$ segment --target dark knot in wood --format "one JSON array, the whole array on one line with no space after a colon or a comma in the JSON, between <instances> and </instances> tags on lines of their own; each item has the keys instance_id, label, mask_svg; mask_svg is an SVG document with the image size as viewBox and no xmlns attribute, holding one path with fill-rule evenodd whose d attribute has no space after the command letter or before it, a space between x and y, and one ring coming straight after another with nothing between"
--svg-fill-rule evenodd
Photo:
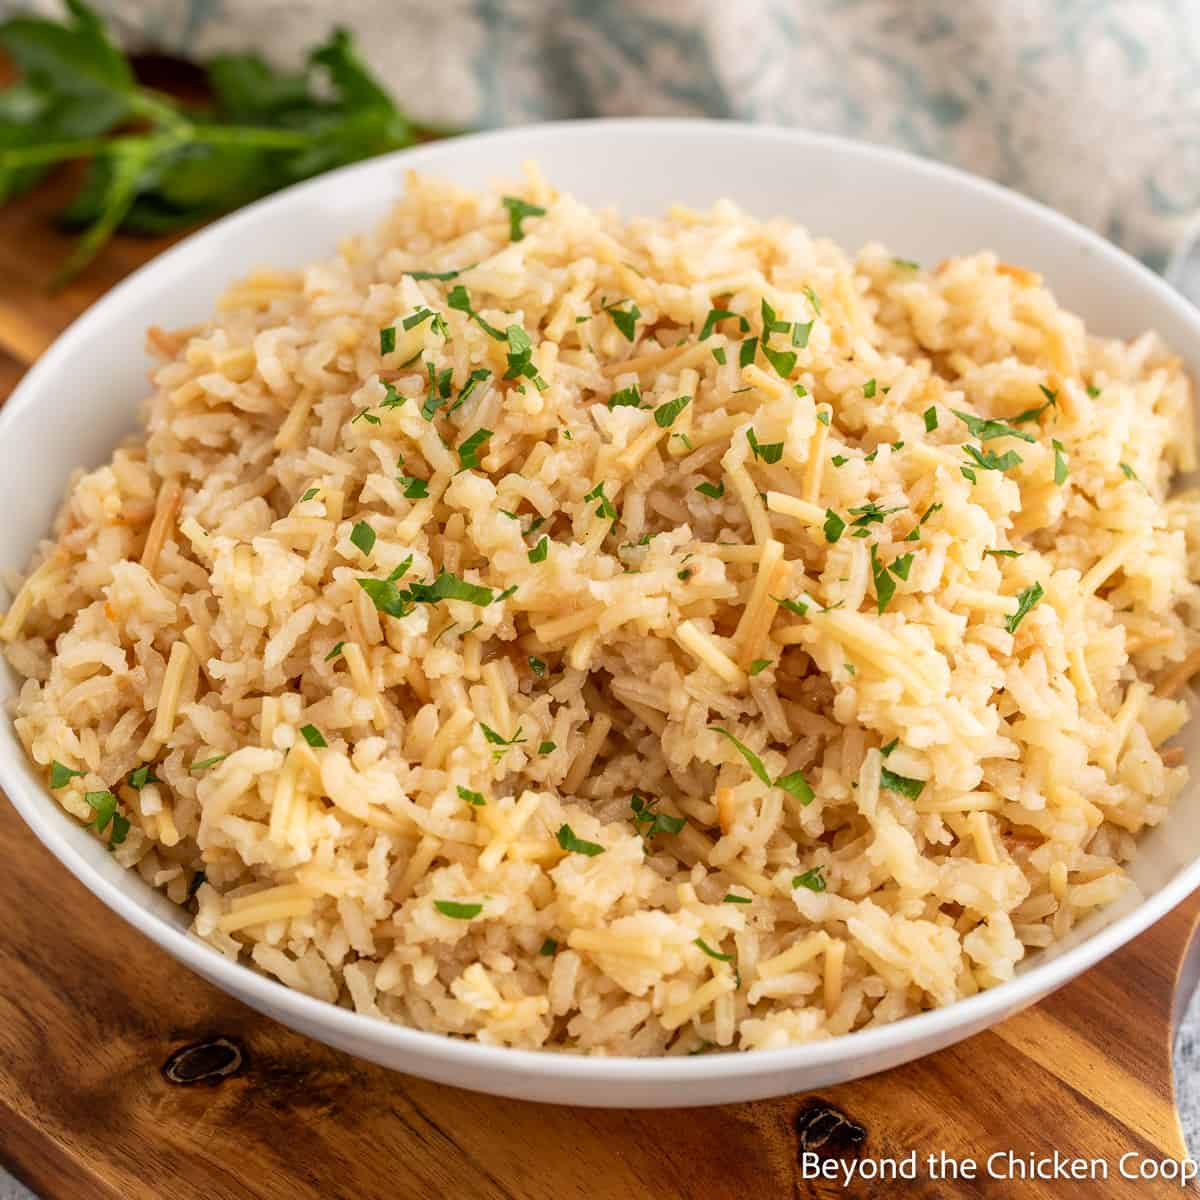
<instances>
[{"instance_id":1,"label":"dark knot in wood","mask_svg":"<svg viewBox=\"0 0 1200 1200\"><path fill-rule=\"evenodd\" d=\"M806 1152L815 1153L824 1158L857 1158L861 1153L867 1137L867 1129L841 1110L818 1097L805 1102L797 1112L794 1121L798 1142L798 1156Z\"/></svg>"},{"instance_id":2,"label":"dark knot in wood","mask_svg":"<svg viewBox=\"0 0 1200 1200\"><path fill-rule=\"evenodd\" d=\"M199 1084L214 1086L239 1073L245 1065L246 1055L241 1045L230 1038L217 1037L207 1041L191 1044L174 1052L163 1065L162 1072L169 1082L178 1085L187 1086Z\"/></svg>"}]
</instances>

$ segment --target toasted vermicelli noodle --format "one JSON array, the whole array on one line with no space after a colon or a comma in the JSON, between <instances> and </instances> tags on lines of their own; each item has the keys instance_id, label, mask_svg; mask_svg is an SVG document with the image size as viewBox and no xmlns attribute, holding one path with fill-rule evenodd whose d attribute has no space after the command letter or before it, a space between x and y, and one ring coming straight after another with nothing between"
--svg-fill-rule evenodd
<instances>
[{"instance_id":1,"label":"toasted vermicelli noodle","mask_svg":"<svg viewBox=\"0 0 1200 1200\"><path fill-rule=\"evenodd\" d=\"M1153 333L1128 343L1089 335L1032 273L982 253L922 269L869 245L854 259L785 220L755 221L730 204L627 221L554 192L530 167L517 204L419 177L380 230L303 271L259 270L231 288L203 327L150 335L159 358L145 431L73 482L65 507L0 625L9 661L23 677L15 726L63 806L114 845L115 859L193 910L196 935L293 987L387 1020L501 1044L641 1055L774 1046L837 1035L953 1001L1010 977L1018 961L1122 894L1137 832L1161 821L1187 776L1170 741L1188 717L1182 692L1197 667L1198 498L1168 493L1173 475L1195 467L1189 380Z\"/></svg>"}]
</instances>

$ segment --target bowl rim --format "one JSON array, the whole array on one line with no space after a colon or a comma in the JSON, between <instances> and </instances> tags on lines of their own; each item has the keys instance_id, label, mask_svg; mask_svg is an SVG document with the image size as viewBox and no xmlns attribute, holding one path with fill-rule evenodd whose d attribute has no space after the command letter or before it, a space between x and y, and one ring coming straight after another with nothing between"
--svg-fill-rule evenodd
<instances>
[{"instance_id":1,"label":"bowl rim","mask_svg":"<svg viewBox=\"0 0 1200 1200\"><path fill-rule=\"evenodd\" d=\"M327 1030L347 1041L413 1052L413 1062L436 1060L478 1072L594 1084L747 1081L768 1074L817 1069L853 1056L882 1063L907 1044L983 1027L1040 999L1147 929L1200 886L1200 858L1181 866L1167 883L1085 940L1005 982L948 1005L830 1039L773 1049L691 1056L594 1056L580 1053L496 1046L381 1020L299 992L226 956L133 898L91 864L47 816L55 800L12 758L0 751L0 788L41 842L95 897L176 959L229 994L301 1028ZM513 143L515 154L523 141L560 138L608 140L629 133L662 137L677 146L681 140L735 137L831 151L847 161L880 160L905 173L954 184L956 190L1006 203L1015 218L1037 222L1099 258L1110 269L1134 275L1200 339L1200 313L1158 275L1096 233L1025 195L960 169L891 148L837 136L774 125L710 119L626 117L544 122L472 134L404 149L334 170L260 199L195 232L133 272L79 315L28 370L0 411L0 438L27 408L37 404L44 385L109 310L133 294L153 286L179 260L219 249L226 234L271 212L283 218L295 199L387 173L396 162L436 172L441 160L457 157L478 143Z\"/></svg>"}]
</instances>

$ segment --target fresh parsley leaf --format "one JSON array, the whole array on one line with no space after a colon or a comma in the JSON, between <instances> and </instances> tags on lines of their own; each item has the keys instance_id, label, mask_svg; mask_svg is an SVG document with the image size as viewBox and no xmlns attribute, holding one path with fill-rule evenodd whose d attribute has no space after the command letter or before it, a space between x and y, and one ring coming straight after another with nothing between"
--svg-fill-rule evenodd
<instances>
[{"instance_id":1,"label":"fresh parsley leaf","mask_svg":"<svg viewBox=\"0 0 1200 1200\"><path fill-rule=\"evenodd\" d=\"M798 616L802 617L807 615L808 607L807 603L803 600L795 600L787 598L772 597L784 609Z\"/></svg>"},{"instance_id":2,"label":"fresh parsley leaf","mask_svg":"<svg viewBox=\"0 0 1200 1200\"><path fill-rule=\"evenodd\" d=\"M546 755L552 753L556 750L556 743L550 740L546 740L539 743L538 750L538 755Z\"/></svg>"},{"instance_id":3,"label":"fresh parsley leaf","mask_svg":"<svg viewBox=\"0 0 1200 1200\"><path fill-rule=\"evenodd\" d=\"M511 738L505 739L483 721L478 721L480 727L486 741L493 746L506 747L514 746L525 741L520 726Z\"/></svg>"},{"instance_id":4,"label":"fresh parsley leaf","mask_svg":"<svg viewBox=\"0 0 1200 1200\"><path fill-rule=\"evenodd\" d=\"M919 540L920 534L920 530L928 519L936 512L942 509L942 503L936 502L928 508L911 531L905 536L904 541L915 541Z\"/></svg>"},{"instance_id":5,"label":"fresh parsley leaf","mask_svg":"<svg viewBox=\"0 0 1200 1200\"><path fill-rule=\"evenodd\" d=\"M564 823L559 828L556 835L557 843L564 851L582 854L589 857L593 857L604 852L605 847L597 843L581 839L575 835L569 824Z\"/></svg>"},{"instance_id":6,"label":"fresh parsley leaf","mask_svg":"<svg viewBox=\"0 0 1200 1200\"><path fill-rule=\"evenodd\" d=\"M390 616L401 618L412 612L414 607L408 590L399 588L393 581L368 578L360 578L356 581L366 593L378 611Z\"/></svg>"},{"instance_id":7,"label":"fresh parsley leaf","mask_svg":"<svg viewBox=\"0 0 1200 1200\"><path fill-rule=\"evenodd\" d=\"M809 322L795 322L792 327L791 343L794 347L801 348L807 347L815 321L810 320Z\"/></svg>"},{"instance_id":8,"label":"fresh parsley leaf","mask_svg":"<svg viewBox=\"0 0 1200 1200\"><path fill-rule=\"evenodd\" d=\"M543 942L538 952L540 956L549 957L553 956L557 951L558 945L557 941L552 938L547 937Z\"/></svg>"},{"instance_id":9,"label":"fresh parsley leaf","mask_svg":"<svg viewBox=\"0 0 1200 1200\"><path fill-rule=\"evenodd\" d=\"M483 907L482 903L468 903L446 900L434 899L433 904L437 911L448 918L460 920L469 920L479 915Z\"/></svg>"},{"instance_id":10,"label":"fresh parsley leaf","mask_svg":"<svg viewBox=\"0 0 1200 1200\"><path fill-rule=\"evenodd\" d=\"M892 258L893 265L901 269L915 271L920 269L920 265L917 261L901 258Z\"/></svg>"},{"instance_id":11,"label":"fresh parsley leaf","mask_svg":"<svg viewBox=\"0 0 1200 1200\"><path fill-rule=\"evenodd\" d=\"M400 476L399 481L403 486L403 497L410 500L427 498L429 494L428 489L428 481L415 477Z\"/></svg>"},{"instance_id":12,"label":"fresh parsley leaf","mask_svg":"<svg viewBox=\"0 0 1200 1200\"><path fill-rule=\"evenodd\" d=\"M607 406L610 410L619 407L626 406L636 408L642 408L642 400L640 390L636 383L628 387L614 392L607 401Z\"/></svg>"},{"instance_id":13,"label":"fresh parsley leaf","mask_svg":"<svg viewBox=\"0 0 1200 1200\"><path fill-rule=\"evenodd\" d=\"M188 770L195 772L206 770L218 764L229 756L228 754L220 754L209 758L194 762Z\"/></svg>"},{"instance_id":14,"label":"fresh parsley leaf","mask_svg":"<svg viewBox=\"0 0 1200 1200\"><path fill-rule=\"evenodd\" d=\"M481 807L486 805L486 801L483 795L479 792L468 789L460 785L457 788L457 793L460 798L472 806Z\"/></svg>"},{"instance_id":15,"label":"fresh parsley leaf","mask_svg":"<svg viewBox=\"0 0 1200 1200\"><path fill-rule=\"evenodd\" d=\"M465 287L460 284L452 288L447 298L447 303L451 309L462 312L471 320L475 321L478 326L489 336L498 341L506 341L506 335L484 319L473 309L468 291Z\"/></svg>"},{"instance_id":16,"label":"fresh parsley leaf","mask_svg":"<svg viewBox=\"0 0 1200 1200\"><path fill-rule=\"evenodd\" d=\"M529 378L540 392L547 389L546 381L542 378L532 360L532 341L529 335L521 326L510 324L506 330L505 337L508 346L507 361L507 368L503 379Z\"/></svg>"},{"instance_id":17,"label":"fresh parsley leaf","mask_svg":"<svg viewBox=\"0 0 1200 1200\"><path fill-rule=\"evenodd\" d=\"M899 743L899 738L895 737L885 745L881 747L881 756L886 759Z\"/></svg>"},{"instance_id":18,"label":"fresh parsley leaf","mask_svg":"<svg viewBox=\"0 0 1200 1200\"><path fill-rule=\"evenodd\" d=\"M603 307L603 311L608 314L616 327L629 342L634 342L636 335L636 323L641 314L640 310L634 301L628 301L629 306L626 310L618 306L621 302Z\"/></svg>"},{"instance_id":19,"label":"fresh parsley leaf","mask_svg":"<svg viewBox=\"0 0 1200 1200\"><path fill-rule=\"evenodd\" d=\"M979 468L987 470L1007 471L1020 464L1024 460L1014 451L1006 451L1003 455L998 455L993 451L982 451L969 444L964 444L963 449Z\"/></svg>"},{"instance_id":20,"label":"fresh parsley leaf","mask_svg":"<svg viewBox=\"0 0 1200 1200\"><path fill-rule=\"evenodd\" d=\"M544 678L547 669L545 662L539 658L530 655L527 661L532 672L539 678Z\"/></svg>"},{"instance_id":21,"label":"fresh parsley leaf","mask_svg":"<svg viewBox=\"0 0 1200 1200\"><path fill-rule=\"evenodd\" d=\"M449 281L456 278L462 273L479 264L470 264L463 267L439 272L421 270L404 272L411 278L417 280Z\"/></svg>"},{"instance_id":22,"label":"fresh parsley leaf","mask_svg":"<svg viewBox=\"0 0 1200 1200\"><path fill-rule=\"evenodd\" d=\"M1002 557L1009 558L1016 558L1021 556L1021 552L1010 549L988 549L984 551L984 556L990 556L998 558Z\"/></svg>"},{"instance_id":23,"label":"fresh parsley leaf","mask_svg":"<svg viewBox=\"0 0 1200 1200\"><path fill-rule=\"evenodd\" d=\"M1009 633L1013 634L1026 616L1038 603L1044 597L1044 590L1040 583L1036 582L1018 594L1018 606L1017 611L1006 619L1006 628Z\"/></svg>"},{"instance_id":24,"label":"fresh parsley leaf","mask_svg":"<svg viewBox=\"0 0 1200 1200\"><path fill-rule=\"evenodd\" d=\"M449 408L448 413L452 413L456 411L467 401L478 385L491 377L491 371L487 368L477 368L471 372L453 405Z\"/></svg>"},{"instance_id":25,"label":"fresh parsley leaf","mask_svg":"<svg viewBox=\"0 0 1200 1200\"><path fill-rule=\"evenodd\" d=\"M1122 472L1127 479L1138 483L1142 482L1132 467L1127 463L1123 461L1118 464Z\"/></svg>"},{"instance_id":26,"label":"fresh parsley leaf","mask_svg":"<svg viewBox=\"0 0 1200 1200\"><path fill-rule=\"evenodd\" d=\"M874 398L876 394L877 388L876 380L873 377L864 383L862 387L863 396L866 398Z\"/></svg>"},{"instance_id":27,"label":"fresh parsley leaf","mask_svg":"<svg viewBox=\"0 0 1200 1200\"><path fill-rule=\"evenodd\" d=\"M818 422L827 427L829 427L831 423L831 413L827 410L821 410L815 415Z\"/></svg>"},{"instance_id":28,"label":"fresh parsley leaf","mask_svg":"<svg viewBox=\"0 0 1200 1200\"><path fill-rule=\"evenodd\" d=\"M615 521L618 515L614 505L604 494L605 482L601 481L590 491L584 495L584 500L599 500L599 504L595 511L596 515Z\"/></svg>"},{"instance_id":29,"label":"fresh parsley leaf","mask_svg":"<svg viewBox=\"0 0 1200 1200\"><path fill-rule=\"evenodd\" d=\"M1046 398L1046 402L1039 406L1026 410L1009 419L1009 424L1020 424L1036 420L1048 409L1057 405L1057 392L1049 389L1043 385L1039 385L1040 390Z\"/></svg>"},{"instance_id":30,"label":"fresh parsley leaf","mask_svg":"<svg viewBox=\"0 0 1200 1200\"><path fill-rule=\"evenodd\" d=\"M139 791L148 784L161 782L154 772L153 764L146 764L131 770L127 778L128 785L135 790Z\"/></svg>"},{"instance_id":31,"label":"fresh parsley leaf","mask_svg":"<svg viewBox=\"0 0 1200 1200\"><path fill-rule=\"evenodd\" d=\"M766 659L756 659L750 665L748 673L751 677L757 676L764 670L772 665L772 660Z\"/></svg>"},{"instance_id":32,"label":"fresh parsley leaf","mask_svg":"<svg viewBox=\"0 0 1200 1200\"><path fill-rule=\"evenodd\" d=\"M108 846L110 850L125 842L131 823L118 812L118 799L111 791L85 792L85 802L95 811L95 816L88 826L94 828L102 836L107 828L109 835Z\"/></svg>"},{"instance_id":33,"label":"fresh parsley leaf","mask_svg":"<svg viewBox=\"0 0 1200 1200\"><path fill-rule=\"evenodd\" d=\"M951 410L955 415L966 424L971 435L977 437L982 441L1003 437L1013 437L1032 444L1036 440L1030 435L1014 427L1002 419L984 419L959 410Z\"/></svg>"},{"instance_id":34,"label":"fresh parsley leaf","mask_svg":"<svg viewBox=\"0 0 1200 1200\"><path fill-rule=\"evenodd\" d=\"M727 361L726 351L724 347L714 347L711 352L714 359L719 365L726 365Z\"/></svg>"},{"instance_id":35,"label":"fresh parsley leaf","mask_svg":"<svg viewBox=\"0 0 1200 1200\"><path fill-rule=\"evenodd\" d=\"M802 887L815 892L823 892L826 888L826 883L822 874L822 868L818 866L804 872L794 877L792 881L792 888L798 888Z\"/></svg>"},{"instance_id":36,"label":"fresh parsley leaf","mask_svg":"<svg viewBox=\"0 0 1200 1200\"><path fill-rule=\"evenodd\" d=\"M659 428L669 428L691 401L691 396L683 395L658 406L654 411L654 419Z\"/></svg>"},{"instance_id":37,"label":"fresh parsley leaf","mask_svg":"<svg viewBox=\"0 0 1200 1200\"><path fill-rule=\"evenodd\" d=\"M1092 398L1100 397L1102 389L1093 385L1088 385L1086 389L1087 395Z\"/></svg>"},{"instance_id":38,"label":"fresh parsley leaf","mask_svg":"<svg viewBox=\"0 0 1200 1200\"><path fill-rule=\"evenodd\" d=\"M838 455L834 455L831 459L832 464L835 468L839 468L845 464L848 460L845 456Z\"/></svg>"},{"instance_id":39,"label":"fresh parsley leaf","mask_svg":"<svg viewBox=\"0 0 1200 1200\"><path fill-rule=\"evenodd\" d=\"M723 480L715 484L706 481L697 486L696 491L701 494L712 499L719 499L724 496L725 486Z\"/></svg>"},{"instance_id":40,"label":"fresh parsley leaf","mask_svg":"<svg viewBox=\"0 0 1200 1200\"><path fill-rule=\"evenodd\" d=\"M827 508L825 521L823 527L824 535L827 542L831 544L836 543L842 535L846 527L846 521L831 509Z\"/></svg>"},{"instance_id":41,"label":"fresh parsley leaf","mask_svg":"<svg viewBox=\"0 0 1200 1200\"><path fill-rule=\"evenodd\" d=\"M876 547L873 543L870 549L870 564L875 586L877 609L878 613L883 613L894 594L896 586L895 582L885 566L879 560Z\"/></svg>"},{"instance_id":42,"label":"fresh parsley leaf","mask_svg":"<svg viewBox=\"0 0 1200 1200\"><path fill-rule=\"evenodd\" d=\"M1060 486L1065 482L1069 475L1068 461L1062 443L1057 439L1052 439L1052 445L1054 452L1054 481L1056 485Z\"/></svg>"},{"instance_id":43,"label":"fresh parsley leaf","mask_svg":"<svg viewBox=\"0 0 1200 1200\"><path fill-rule=\"evenodd\" d=\"M924 427L927 433L936 430L939 426L937 410L935 405L930 405L923 413Z\"/></svg>"},{"instance_id":44,"label":"fresh parsley leaf","mask_svg":"<svg viewBox=\"0 0 1200 1200\"><path fill-rule=\"evenodd\" d=\"M880 787L905 796L910 799L915 800L919 797L925 785L925 781L906 777L895 773L885 767L881 766L880 773Z\"/></svg>"},{"instance_id":45,"label":"fresh parsley leaf","mask_svg":"<svg viewBox=\"0 0 1200 1200\"><path fill-rule=\"evenodd\" d=\"M334 645L330 651L325 657L324 661L329 662L335 659L341 655L344 649L345 641L339 641Z\"/></svg>"},{"instance_id":46,"label":"fresh parsley leaf","mask_svg":"<svg viewBox=\"0 0 1200 1200\"><path fill-rule=\"evenodd\" d=\"M779 777L774 782L774 786L778 787L797 798L802 805L808 805L814 798L815 794L800 770Z\"/></svg>"},{"instance_id":47,"label":"fresh parsley leaf","mask_svg":"<svg viewBox=\"0 0 1200 1200\"><path fill-rule=\"evenodd\" d=\"M756 356L759 338L755 337L751 337L746 339L741 343L739 351L739 367L743 368L752 364Z\"/></svg>"},{"instance_id":48,"label":"fresh parsley leaf","mask_svg":"<svg viewBox=\"0 0 1200 1200\"><path fill-rule=\"evenodd\" d=\"M66 786L70 779L85 776L87 772L70 768L57 760L52 760L49 787L56 790Z\"/></svg>"},{"instance_id":49,"label":"fresh parsley leaf","mask_svg":"<svg viewBox=\"0 0 1200 1200\"><path fill-rule=\"evenodd\" d=\"M714 308L709 311L698 337L700 341L707 340L713 333L718 322L728 319L737 319L740 332L745 333L749 331L750 325L748 320L743 316L728 310Z\"/></svg>"},{"instance_id":50,"label":"fresh parsley leaf","mask_svg":"<svg viewBox=\"0 0 1200 1200\"><path fill-rule=\"evenodd\" d=\"M910 571L914 555L910 551L909 553L899 556L894 560L889 569L892 573L902 580L907 581Z\"/></svg>"},{"instance_id":51,"label":"fresh parsley leaf","mask_svg":"<svg viewBox=\"0 0 1200 1200\"><path fill-rule=\"evenodd\" d=\"M329 745L321 732L311 724L306 724L300 728L299 732L310 747L317 748L325 748Z\"/></svg>"},{"instance_id":52,"label":"fresh parsley leaf","mask_svg":"<svg viewBox=\"0 0 1200 1200\"><path fill-rule=\"evenodd\" d=\"M395 351L396 345L396 330L395 326L389 326L379 330L380 348L381 355L390 353Z\"/></svg>"},{"instance_id":53,"label":"fresh parsley leaf","mask_svg":"<svg viewBox=\"0 0 1200 1200\"><path fill-rule=\"evenodd\" d=\"M532 564L540 563L546 560L548 552L549 540L547 536L543 536L535 547L529 550L527 555L528 561Z\"/></svg>"},{"instance_id":54,"label":"fresh parsley leaf","mask_svg":"<svg viewBox=\"0 0 1200 1200\"><path fill-rule=\"evenodd\" d=\"M370 555L378 537L372 526L366 520L359 520L353 527L349 540L365 555Z\"/></svg>"},{"instance_id":55,"label":"fresh parsley leaf","mask_svg":"<svg viewBox=\"0 0 1200 1200\"><path fill-rule=\"evenodd\" d=\"M768 464L774 464L779 462L782 456L784 446L783 442L765 444L759 443L752 427L747 429L746 436L754 457L763 461Z\"/></svg>"},{"instance_id":56,"label":"fresh parsley leaf","mask_svg":"<svg viewBox=\"0 0 1200 1200\"><path fill-rule=\"evenodd\" d=\"M808 299L815 314L820 315L822 311L820 300L811 285L805 285L801 290Z\"/></svg>"},{"instance_id":57,"label":"fresh parsley leaf","mask_svg":"<svg viewBox=\"0 0 1200 1200\"><path fill-rule=\"evenodd\" d=\"M964 465L960 465L960 471L963 477L973 484L977 484L977 475L971 468Z\"/></svg>"},{"instance_id":58,"label":"fresh parsley leaf","mask_svg":"<svg viewBox=\"0 0 1200 1200\"><path fill-rule=\"evenodd\" d=\"M754 774L761 782L770 787L772 783L760 758L729 731L716 726L709 726L708 730L720 733L731 742L747 763Z\"/></svg>"},{"instance_id":59,"label":"fresh parsley leaf","mask_svg":"<svg viewBox=\"0 0 1200 1200\"><path fill-rule=\"evenodd\" d=\"M526 235L522 226L523 220L530 217L538 217L546 215L546 209L513 196L502 196L501 204L508 210L510 225L510 241L517 242L523 240Z\"/></svg>"},{"instance_id":60,"label":"fresh parsley leaf","mask_svg":"<svg viewBox=\"0 0 1200 1200\"><path fill-rule=\"evenodd\" d=\"M678 834L686 825L686 818L674 816L656 811L657 799L647 799L634 791L630 801L633 822L637 831L644 839L649 840L659 833Z\"/></svg>"},{"instance_id":61,"label":"fresh parsley leaf","mask_svg":"<svg viewBox=\"0 0 1200 1200\"><path fill-rule=\"evenodd\" d=\"M732 893L727 893L723 898L722 903L749 904L753 902L753 898L742 896Z\"/></svg>"},{"instance_id":62,"label":"fresh parsley leaf","mask_svg":"<svg viewBox=\"0 0 1200 1200\"><path fill-rule=\"evenodd\" d=\"M493 431L481 427L463 441L458 449L461 470L479 467L479 452L493 436Z\"/></svg>"},{"instance_id":63,"label":"fresh parsley leaf","mask_svg":"<svg viewBox=\"0 0 1200 1200\"><path fill-rule=\"evenodd\" d=\"M319 488L315 487L311 487L303 493L300 499L300 503L306 502L316 497L319 493Z\"/></svg>"},{"instance_id":64,"label":"fresh parsley leaf","mask_svg":"<svg viewBox=\"0 0 1200 1200\"><path fill-rule=\"evenodd\" d=\"M762 347L762 352L778 375L785 379L790 375L796 364L797 356L794 351L782 352L769 347L764 340Z\"/></svg>"}]
</instances>

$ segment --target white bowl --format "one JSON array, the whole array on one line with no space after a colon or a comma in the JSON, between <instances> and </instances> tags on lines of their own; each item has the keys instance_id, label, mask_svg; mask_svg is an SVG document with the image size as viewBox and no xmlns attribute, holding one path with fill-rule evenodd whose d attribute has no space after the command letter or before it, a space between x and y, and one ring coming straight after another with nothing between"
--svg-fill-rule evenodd
<instances>
[{"instance_id":1,"label":"white bowl","mask_svg":"<svg viewBox=\"0 0 1200 1200\"><path fill-rule=\"evenodd\" d=\"M0 415L0 570L22 569L50 523L73 467L99 464L132 426L147 386L142 334L148 325L181 326L207 317L224 285L256 264L296 265L331 254L340 235L369 228L401 192L408 169L434 173L475 188L518 173L522 159L536 158L551 181L593 205L617 205L628 215L658 213L674 201L700 207L728 196L758 216L786 216L852 250L867 240L882 240L898 255L931 263L949 255L991 247L1004 259L1042 271L1061 302L1082 314L1094 331L1126 337L1156 328L1200 379L1200 315L1156 276L1097 236L1012 192L948 168L887 150L807 133L731 123L667 120L615 120L537 126L441 142L344 169L268 198L198 233L131 276L79 319L27 374ZM1143 896L1095 914L1061 943L1032 957L1014 980L945 1008L837 1039L781 1050L660 1059L600 1058L495 1048L392 1025L307 997L228 960L185 932L185 914L113 862L106 849L60 809L31 768L8 720L0 720L0 784L37 836L98 898L187 967L258 1010L330 1045L390 1067L453 1085L521 1098L572 1104L623 1107L698 1105L762 1098L837 1083L903 1063L975 1033L1038 1000L1142 931L1200 884L1200 789L1189 787L1162 826L1144 837L1130 871ZM15 685L11 674L0 680L0 699L7 704ZM1200 742L1198 729L1186 735L1190 757Z\"/></svg>"}]
</instances>

